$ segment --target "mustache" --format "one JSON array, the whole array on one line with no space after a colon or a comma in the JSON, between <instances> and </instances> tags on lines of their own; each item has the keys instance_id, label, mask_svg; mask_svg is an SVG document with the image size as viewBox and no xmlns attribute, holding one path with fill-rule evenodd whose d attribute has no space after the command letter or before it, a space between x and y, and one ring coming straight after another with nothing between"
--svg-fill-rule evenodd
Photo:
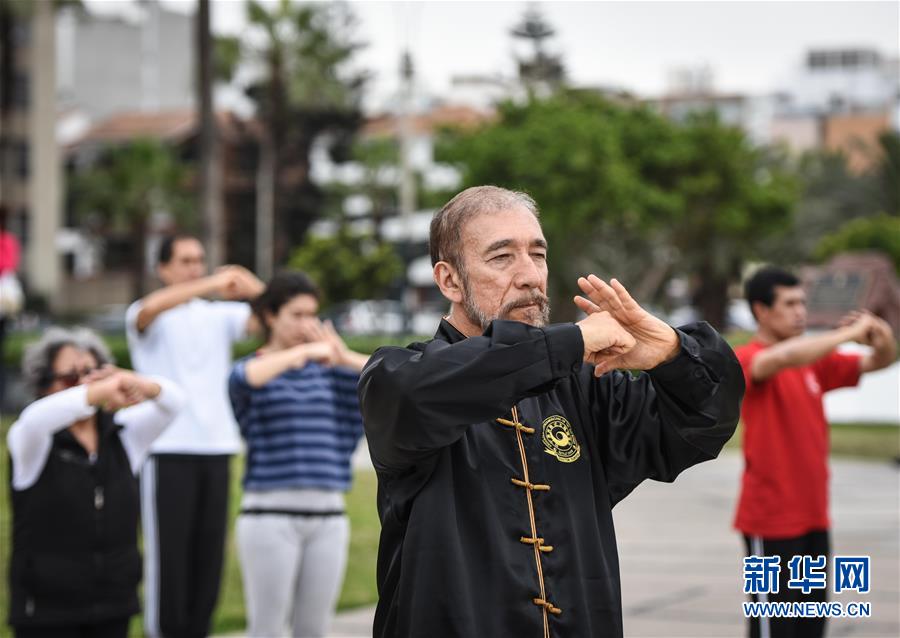
<instances>
[{"instance_id":1,"label":"mustache","mask_svg":"<svg viewBox=\"0 0 900 638\"><path fill-rule=\"evenodd\" d=\"M515 300L508 303L501 309L500 316L504 316L515 309L532 305L537 305L542 312L548 306L549 302L548 297L539 291L535 290L527 297Z\"/></svg>"}]
</instances>

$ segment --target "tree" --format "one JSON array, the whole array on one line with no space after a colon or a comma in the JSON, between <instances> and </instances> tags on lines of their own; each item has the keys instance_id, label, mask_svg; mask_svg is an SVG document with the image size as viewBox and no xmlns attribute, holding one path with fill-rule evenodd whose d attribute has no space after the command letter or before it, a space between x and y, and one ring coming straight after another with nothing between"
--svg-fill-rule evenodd
<instances>
[{"instance_id":1,"label":"tree","mask_svg":"<svg viewBox=\"0 0 900 638\"><path fill-rule=\"evenodd\" d=\"M677 156L662 179L667 191L677 198L679 205L671 219L670 241L679 251L680 268L691 276L692 303L702 317L718 328L724 328L729 299L727 286L740 277L743 261L759 252L760 246L788 228L797 196L797 183L780 161L764 149L754 148L741 130L724 125L712 114L701 114L688 119L685 125L677 128Z\"/></svg>"},{"instance_id":2,"label":"tree","mask_svg":"<svg viewBox=\"0 0 900 638\"><path fill-rule=\"evenodd\" d=\"M782 235L773 238L760 248L760 257L768 261L784 264L797 264L820 258L824 238L833 238L846 226L857 220L868 220L873 223L862 223L854 228L877 227L879 223L871 219L880 211L889 215L900 215L900 134L890 131L880 134L878 147L868 149L872 166L867 172L859 173L849 170L846 158L842 153L830 151L812 151L803 155L793 168L800 186L801 193L791 225Z\"/></svg>"},{"instance_id":3,"label":"tree","mask_svg":"<svg viewBox=\"0 0 900 638\"><path fill-rule=\"evenodd\" d=\"M560 56L548 54L544 47L544 40L555 36L555 31L538 10L532 7L526 10L521 22L511 29L510 33L513 37L530 43L533 50L531 58L521 58L517 60L520 79L525 86L530 96L538 94L548 94L558 89L563 85L565 78L565 69Z\"/></svg>"},{"instance_id":4,"label":"tree","mask_svg":"<svg viewBox=\"0 0 900 638\"><path fill-rule=\"evenodd\" d=\"M351 38L355 21L345 4L296 4L283 0L269 10L259 2L251 0L247 3L248 31L242 38L219 39L217 68L228 77L241 62L263 71L246 89L246 93L255 102L261 126L259 186L263 195L258 216L272 215L274 232L273 263L281 263L286 259L288 246L300 242L310 224L321 211L322 193L309 178L310 154L314 141L327 133L334 154L349 147L348 142L361 122L361 98L366 75L351 68L352 58L362 45Z\"/></svg>"},{"instance_id":5,"label":"tree","mask_svg":"<svg viewBox=\"0 0 900 638\"><path fill-rule=\"evenodd\" d=\"M812 151L791 162L791 170L795 175L800 193L793 218L783 233L771 238L759 248L759 257L764 260L785 265L797 265L813 259L816 248L822 237L835 232L847 221L871 214L872 187L870 178L852 173L848 170L846 160L842 154L828 151Z\"/></svg>"},{"instance_id":6,"label":"tree","mask_svg":"<svg viewBox=\"0 0 900 638\"><path fill-rule=\"evenodd\" d=\"M890 215L900 216L900 134L896 131L885 131L879 137L878 159L871 174L874 183L873 210L881 210Z\"/></svg>"},{"instance_id":7,"label":"tree","mask_svg":"<svg viewBox=\"0 0 900 638\"><path fill-rule=\"evenodd\" d=\"M881 214L876 216L856 219L849 222L836 232L821 238L814 255L818 260L824 261L842 252L863 251L875 251L882 252L893 261L896 272L900 275L900 217L885 214Z\"/></svg>"},{"instance_id":8,"label":"tree","mask_svg":"<svg viewBox=\"0 0 900 638\"><path fill-rule=\"evenodd\" d=\"M323 306L353 299L368 299L382 297L389 286L403 271L402 262L390 245L377 242L371 236L353 233L344 227L334 237L307 237L303 244L293 252L289 262L290 267L304 271L316 281L323 293Z\"/></svg>"},{"instance_id":9,"label":"tree","mask_svg":"<svg viewBox=\"0 0 900 638\"><path fill-rule=\"evenodd\" d=\"M684 126L675 124L642 107L617 106L593 94L568 92L519 105L501 104L497 121L474 132L453 135L439 145L439 156L460 166L465 186L490 183L529 192L540 205L543 228L550 245L551 284L555 298L566 299L577 292L576 278L588 272L621 278L642 297L651 297L671 273L682 272L691 276L693 299L706 320L723 327L730 283L739 275L741 264L765 238L783 228L789 220L795 193L793 182L779 164L753 148L743 134L709 116L692 117ZM569 319L575 315L570 303L554 309L554 317Z\"/></svg>"},{"instance_id":10,"label":"tree","mask_svg":"<svg viewBox=\"0 0 900 638\"><path fill-rule=\"evenodd\" d=\"M530 193L540 205L542 224L550 246L550 284L556 297L564 299L577 292L575 282L579 274L593 270L610 273L621 252L594 249L617 228L630 231L638 220L632 213L638 208L641 179L623 155L615 119L603 115L621 115L604 102L594 98L558 95L546 100L533 100L523 104L506 103L499 105L495 123L470 132L446 133L436 149L439 158L457 165L463 174L463 187L484 184L494 184ZM554 309L554 317L574 318L575 309L566 304ZM625 233L629 232L617 232L615 245L622 246Z\"/></svg>"},{"instance_id":11,"label":"tree","mask_svg":"<svg viewBox=\"0 0 900 638\"><path fill-rule=\"evenodd\" d=\"M69 182L69 197L75 208L76 215L83 221L98 222L109 230L127 232L134 250L131 267L132 279L132 298L140 298L144 295L145 250L147 221L154 212L168 212L183 219L190 209L191 199L185 184L186 180L184 168L177 162L171 149L154 140L137 140L124 145L110 148L101 154L99 160L89 169L72 175Z\"/></svg>"},{"instance_id":12,"label":"tree","mask_svg":"<svg viewBox=\"0 0 900 638\"><path fill-rule=\"evenodd\" d=\"M382 242L381 225L386 218L398 212L399 206L396 186L391 176L397 174L400 161L400 146L397 139L384 137L364 140L354 145L350 154L363 170L362 181L352 190L363 195L369 200L371 208L369 213L373 223L374 240Z\"/></svg>"}]
</instances>

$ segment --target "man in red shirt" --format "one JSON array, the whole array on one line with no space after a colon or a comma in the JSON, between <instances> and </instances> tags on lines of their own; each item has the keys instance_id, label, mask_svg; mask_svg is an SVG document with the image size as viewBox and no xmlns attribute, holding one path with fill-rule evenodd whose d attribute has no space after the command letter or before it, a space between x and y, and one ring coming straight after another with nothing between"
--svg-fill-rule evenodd
<instances>
[{"instance_id":1,"label":"man in red shirt","mask_svg":"<svg viewBox=\"0 0 900 638\"><path fill-rule=\"evenodd\" d=\"M861 374L886 367L894 361L896 344L889 324L865 311L849 315L838 329L804 337L807 313L805 293L798 279L786 271L771 267L759 270L745 284L745 294L759 327L751 342L735 350L745 375L746 389L742 411L745 464L741 492L734 525L745 537L748 556L781 556L778 591L753 597L760 601L825 601L825 589L814 589L807 595L786 586L790 577L789 562L794 556L829 556L828 465L829 433L821 396L829 390L856 385ZM825 619L750 618L750 638L816 637L824 635ZM834 350L839 344L852 341L872 346L872 352L864 356L838 353Z\"/></svg>"}]
</instances>

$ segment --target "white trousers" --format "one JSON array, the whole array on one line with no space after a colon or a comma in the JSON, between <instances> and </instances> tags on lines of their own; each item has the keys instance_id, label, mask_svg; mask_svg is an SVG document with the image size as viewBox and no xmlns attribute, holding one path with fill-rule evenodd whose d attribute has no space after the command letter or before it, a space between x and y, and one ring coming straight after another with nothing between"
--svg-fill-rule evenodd
<instances>
[{"instance_id":1,"label":"white trousers","mask_svg":"<svg viewBox=\"0 0 900 638\"><path fill-rule=\"evenodd\" d=\"M236 531L239 558L241 565L248 624L248 637L253 638L280 638L291 635L295 638L323 638L327 633L340 592L346 566L349 540L349 521L346 515L304 516L277 514L243 514L238 517Z\"/></svg>"}]
</instances>

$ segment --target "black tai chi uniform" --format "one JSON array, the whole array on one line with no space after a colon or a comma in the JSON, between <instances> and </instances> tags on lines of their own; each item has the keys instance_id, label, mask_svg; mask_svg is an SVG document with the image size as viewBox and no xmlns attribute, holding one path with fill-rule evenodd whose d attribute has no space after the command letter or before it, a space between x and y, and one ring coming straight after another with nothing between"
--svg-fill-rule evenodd
<instances>
[{"instance_id":1,"label":"black tai chi uniform","mask_svg":"<svg viewBox=\"0 0 900 638\"><path fill-rule=\"evenodd\" d=\"M496 320L482 336L466 338L445 320L431 342L378 349L361 374L359 395L369 447L378 476L378 508L382 524L377 571L379 598L373 633L377 638L494 638L623 636L621 594L612 507L646 478L670 482L685 468L715 457L736 428L745 381L731 347L705 322L678 329L682 349L675 359L637 377L616 371L595 379L592 367L584 364L581 330L572 323L536 328L517 322Z\"/></svg>"}]
</instances>

